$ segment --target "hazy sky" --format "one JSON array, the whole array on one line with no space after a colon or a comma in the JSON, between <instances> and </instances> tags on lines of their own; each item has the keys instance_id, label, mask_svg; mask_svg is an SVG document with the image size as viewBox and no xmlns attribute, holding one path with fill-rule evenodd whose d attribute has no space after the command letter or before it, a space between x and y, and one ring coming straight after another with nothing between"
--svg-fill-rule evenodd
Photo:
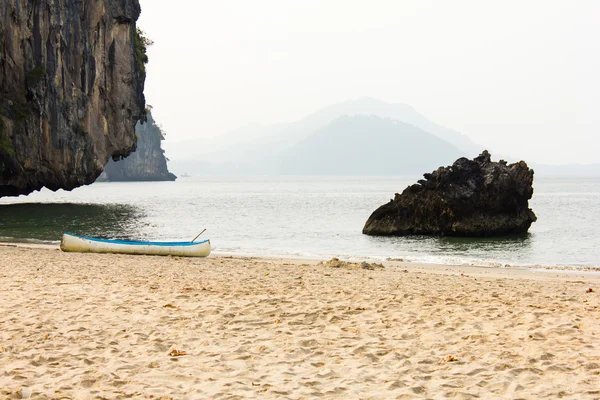
<instances>
[{"instance_id":1,"label":"hazy sky","mask_svg":"<svg viewBox=\"0 0 600 400\"><path fill-rule=\"evenodd\" d=\"M496 152L543 163L600 162L600 1L404 1L264 0L244 1L140 0L143 9L139 25L155 43L149 50L150 61L147 68L146 98L154 108L155 119L166 129L168 141L212 138L251 122L271 123L292 121L331 104L367 95L384 101L409 104L433 121L459 131Z\"/></svg>"}]
</instances>

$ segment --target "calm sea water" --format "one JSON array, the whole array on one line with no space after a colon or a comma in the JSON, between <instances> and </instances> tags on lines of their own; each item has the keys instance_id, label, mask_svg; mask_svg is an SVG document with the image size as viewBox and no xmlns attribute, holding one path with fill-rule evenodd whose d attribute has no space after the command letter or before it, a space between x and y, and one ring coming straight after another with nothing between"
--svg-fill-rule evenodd
<instances>
[{"instance_id":1,"label":"calm sea water","mask_svg":"<svg viewBox=\"0 0 600 400\"><path fill-rule=\"evenodd\" d=\"M0 240L25 240L58 242L63 231L93 236L128 239L157 240L190 240L205 227L216 252L282 256L369 258L380 259L390 257L429 262L459 264L464 262L486 264L600 266L600 178L561 179L537 178L534 183L535 192L530 205L539 218L528 234L511 237L484 239L417 237L382 238L362 235L361 230L370 213L419 177L401 178L300 178L294 177L208 178L181 178L174 182L98 183L69 192L44 190L25 197L0 199Z\"/></svg>"}]
</instances>

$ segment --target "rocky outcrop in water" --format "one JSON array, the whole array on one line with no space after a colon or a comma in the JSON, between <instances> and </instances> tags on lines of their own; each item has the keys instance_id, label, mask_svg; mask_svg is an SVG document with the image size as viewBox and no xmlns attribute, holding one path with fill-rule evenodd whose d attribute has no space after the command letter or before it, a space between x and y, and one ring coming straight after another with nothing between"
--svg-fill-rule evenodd
<instances>
[{"instance_id":1,"label":"rocky outcrop in water","mask_svg":"<svg viewBox=\"0 0 600 400\"><path fill-rule=\"evenodd\" d=\"M486 237L526 232L537 217L527 204L533 193L532 185L534 172L524 161L508 165L505 161L493 162L489 153L485 151L473 160L461 158L448 167L442 167L431 173L424 174L425 179L407 188L388 203L378 208L368 219L363 229L363 234L374 235L432 235Z\"/></svg>"},{"instance_id":2,"label":"rocky outcrop in water","mask_svg":"<svg viewBox=\"0 0 600 400\"><path fill-rule=\"evenodd\" d=\"M148 112L147 121L136 125L136 134L138 138L136 151L132 153L125 159L118 161L110 160L100 178L110 181L174 181L177 177L168 171L167 164L167 160L161 147L161 142L164 138L162 130L155 122L151 114Z\"/></svg>"},{"instance_id":3,"label":"rocky outcrop in water","mask_svg":"<svg viewBox=\"0 0 600 400\"><path fill-rule=\"evenodd\" d=\"M137 0L1 0L0 5L0 196L26 194L45 186L53 190L61 188L69 190L94 181L110 157L118 159L129 154L136 148L135 124L143 115L145 103L143 93L144 80L145 42L134 26L141 10Z\"/></svg>"}]
</instances>

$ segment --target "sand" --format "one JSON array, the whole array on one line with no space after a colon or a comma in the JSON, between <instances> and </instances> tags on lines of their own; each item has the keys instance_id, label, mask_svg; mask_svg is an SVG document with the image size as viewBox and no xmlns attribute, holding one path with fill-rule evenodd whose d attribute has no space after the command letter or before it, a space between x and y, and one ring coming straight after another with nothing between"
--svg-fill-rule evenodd
<instances>
[{"instance_id":1,"label":"sand","mask_svg":"<svg viewBox=\"0 0 600 400\"><path fill-rule=\"evenodd\" d=\"M335 398L343 399L444 398L600 398L600 279L598 274L510 269L420 265L398 262L384 262L385 268L363 269L353 265L336 268L315 261L216 256L203 259L63 253L56 249L0 246L0 398L46 399L132 399Z\"/></svg>"}]
</instances>

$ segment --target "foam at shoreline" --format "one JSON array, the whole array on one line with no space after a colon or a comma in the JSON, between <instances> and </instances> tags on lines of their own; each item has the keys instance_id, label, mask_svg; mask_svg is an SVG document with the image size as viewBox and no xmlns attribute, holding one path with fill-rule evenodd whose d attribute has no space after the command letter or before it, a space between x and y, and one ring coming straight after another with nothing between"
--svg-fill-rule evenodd
<instances>
[{"instance_id":1,"label":"foam at shoreline","mask_svg":"<svg viewBox=\"0 0 600 400\"><path fill-rule=\"evenodd\" d=\"M408 257L366 256L334 253L330 254L317 254L306 252L291 252L279 251L281 252L267 250L263 252L257 251L248 251L241 249L233 251L222 251L217 247L213 247L213 254L225 256L258 257L282 259L327 260L334 257L350 261L358 262L363 261L374 261L379 262L401 260L404 262L448 266L464 266L498 268L525 269L563 271L585 271L595 273L600 273L600 266L574 265L554 265L524 264L486 260L466 259L434 256ZM56 248L60 246L60 241L44 241L32 239L18 239L8 240L4 237L0 239L0 245L11 245Z\"/></svg>"}]
</instances>

